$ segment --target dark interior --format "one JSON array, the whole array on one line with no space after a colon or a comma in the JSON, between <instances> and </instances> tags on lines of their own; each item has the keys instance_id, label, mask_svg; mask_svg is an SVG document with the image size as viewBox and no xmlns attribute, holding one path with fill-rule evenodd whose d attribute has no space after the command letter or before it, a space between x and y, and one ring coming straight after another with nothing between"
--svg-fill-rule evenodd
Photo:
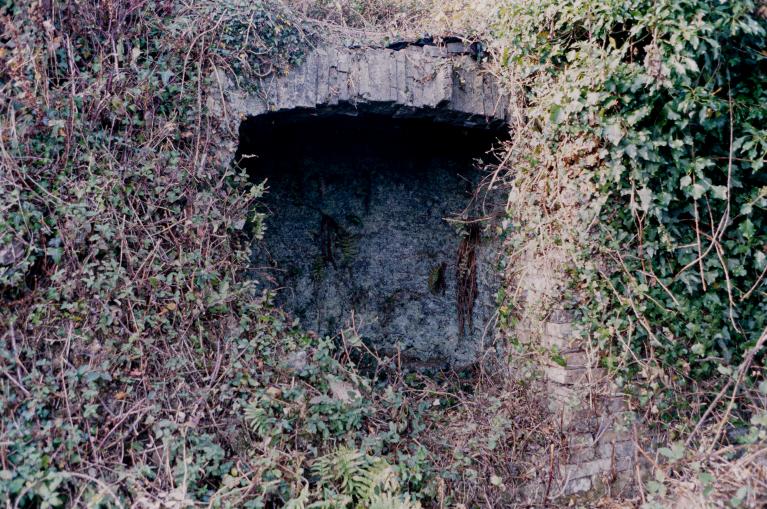
<instances>
[{"instance_id":1,"label":"dark interior","mask_svg":"<svg viewBox=\"0 0 767 509\"><path fill-rule=\"evenodd\" d=\"M352 323L371 346L386 354L398 354L404 362L419 366L449 367L471 363L484 343L489 343L497 282L491 235L485 234L493 209L492 199L475 199L480 182L487 175L483 167L495 160L489 151L507 132L443 124L415 118L401 119L380 116L316 115L305 112L266 115L242 121L238 161L257 182L266 179L268 191L260 206L268 213L265 238L257 244L253 254L258 282L275 290L277 303L300 319L304 326L323 335L334 335Z\"/></svg>"}]
</instances>

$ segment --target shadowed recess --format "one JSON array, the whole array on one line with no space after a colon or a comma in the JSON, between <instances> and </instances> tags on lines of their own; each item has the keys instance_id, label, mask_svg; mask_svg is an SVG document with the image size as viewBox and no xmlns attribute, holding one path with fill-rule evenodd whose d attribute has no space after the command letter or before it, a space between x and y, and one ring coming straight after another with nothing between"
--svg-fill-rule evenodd
<instances>
[{"instance_id":1,"label":"shadowed recess","mask_svg":"<svg viewBox=\"0 0 767 509\"><path fill-rule=\"evenodd\" d=\"M491 198L476 191L485 174L484 165L492 161L491 147L509 133L491 129L470 128L415 118L399 119L369 114L351 116L309 111L263 115L246 119L241 126L238 159L256 181L267 180L268 192L261 205L268 213L265 238L256 245L253 255L257 281L276 292L276 302L302 321L302 325L323 335L334 335L352 324L369 345L385 355L398 354L404 364L418 368L460 367L471 363L484 345L490 344L498 281L492 236L488 233L495 212Z\"/></svg>"}]
</instances>

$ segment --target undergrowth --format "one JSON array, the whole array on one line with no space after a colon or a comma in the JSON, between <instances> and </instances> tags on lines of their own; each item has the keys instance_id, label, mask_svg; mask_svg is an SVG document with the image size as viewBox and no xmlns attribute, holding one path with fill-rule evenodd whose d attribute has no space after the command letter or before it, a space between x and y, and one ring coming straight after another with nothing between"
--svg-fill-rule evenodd
<instances>
[{"instance_id":1,"label":"undergrowth","mask_svg":"<svg viewBox=\"0 0 767 509\"><path fill-rule=\"evenodd\" d=\"M510 192L505 238L512 256L530 245L541 255L553 246L569 253L570 285L562 293L579 315L582 332L658 438L659 455L645 454L650 477L638 480L638 496L649 506L666 503L674 490L686 505L756 505L764 500L764 479L758 466L767 433L764 361L767 253L765 158L765 22L752 2L683 1L433 2L251 2L89 1L6 2L0 10L0 392L0 500L10 507L376 507L511 506L521 488L546 476L530 458L555 446L560 432L530 382L515 378L508 366L434 379L399 372L368 351L351 328L335 338L316 338L286 316L248 278L251 240L264 234L254 204L263 193L218 148L233 137L210 104L222 99L222 75L244 88L256 86L257 78L290 71L324 30L352 46L366 29L387 40L426 31L488 37L497 54L489 65L525 96L513 143L496 177ZM501 323L512 329L511 310L504 310ZM362 373L359 357L373 358Z\"/></svg>"},{"instance_id":2,"label":"undergrowth","mask_svg":"<svg viewBox=\"0 0 767 509\"><path fill-rule=\"evenodd\" d=\"M222 75L244 88L254 87L260 77L287 72L311 47L316 26L279 3L104 1L74 2L4 3L0 41L0 297L0 502L7 507L344 507L403 508L473 502L480 492L487 501L513 498L513 486L536 474L528 469L509 470L475 457L462 446L445 448L443 431L471 408L483 409L475 430L493 429L493 443L505 444L510 434L525 434L530 442L543 442L543 430L525 432L509 418L507 406L483 404L496 397L478 387L490 379L425 379L386 368L385 359L362 375L353 360L370 354L351 331L332 339L310 335L272 304L249 278L250 242L262 235L261 216L252 212L265 187L252 183L219 147L233 140L212 105L221 98ZM491 384L504 400L529 398L529 392L505 379ZM485 443L482 432L472 442Z\"/></svg>"}]
</instances>

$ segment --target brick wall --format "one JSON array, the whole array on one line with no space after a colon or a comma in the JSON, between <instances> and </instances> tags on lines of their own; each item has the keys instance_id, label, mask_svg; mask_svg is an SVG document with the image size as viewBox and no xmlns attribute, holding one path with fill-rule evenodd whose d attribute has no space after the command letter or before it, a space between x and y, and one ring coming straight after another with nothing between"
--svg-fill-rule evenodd
<instances>
[{"instance_id":1,"label":"brick wall","mask_svg":"<svg viewBox=\"0 0 767 509\"><path fill-rule=\"evenodd\" d=\"M526 487L530 500L540 500L543 491L548 490L550 498L576 496L596 497L611 491L630 489L635 461L632 414L627 411L625 401L608 377L605 369L598 367L598 360L579 333L576 323L577 311L566 300L568 258L566 246L546 246L542 249L540 245L521 256L515 269L514 284L518 293L520 320L512 333L530 349L537 352L542 389L546 395L549 409L557 416L563 438L562 444L555 444L556 459L541 458L542 469L553 469L554 477L550 487L537 484Z\"/></svg>"}]
</instances>

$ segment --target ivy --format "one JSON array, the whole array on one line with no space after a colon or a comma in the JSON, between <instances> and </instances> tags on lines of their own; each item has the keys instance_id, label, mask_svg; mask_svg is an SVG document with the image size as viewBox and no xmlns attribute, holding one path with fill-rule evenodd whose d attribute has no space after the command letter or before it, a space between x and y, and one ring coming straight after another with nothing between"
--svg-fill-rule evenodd
<instances>
[{"instance_id":1,"label":"ivy","mask_svg":"<svg viewBox=\"0 0 767 509\"><path fill-rule=\"evenodd\" d=\"M734 372L767 328L767 285L765 278L767 243L767 129L767 56L764 52L767 24L750 1L725 2L700 0L622 1L565 0L531 3L506 1L501 8L501 21L495 29L506 45L502 61L525 85L529 125L523 128L528 141L517 149L516 168L521 180L547 165L551 174L565 175L579 187L585 234L576 241L574 286L578 287L584 330L605 353L603 362L639 385L652 410L671 416L685 411L686 386L725 384L722 367ZM573 145L583 147L572 156L531 161L524 153L573 154ZM758 369L753 372L754 381L764 376ZM764 361L759 355L754 368Z\"/></svg>"}]
</instances>

